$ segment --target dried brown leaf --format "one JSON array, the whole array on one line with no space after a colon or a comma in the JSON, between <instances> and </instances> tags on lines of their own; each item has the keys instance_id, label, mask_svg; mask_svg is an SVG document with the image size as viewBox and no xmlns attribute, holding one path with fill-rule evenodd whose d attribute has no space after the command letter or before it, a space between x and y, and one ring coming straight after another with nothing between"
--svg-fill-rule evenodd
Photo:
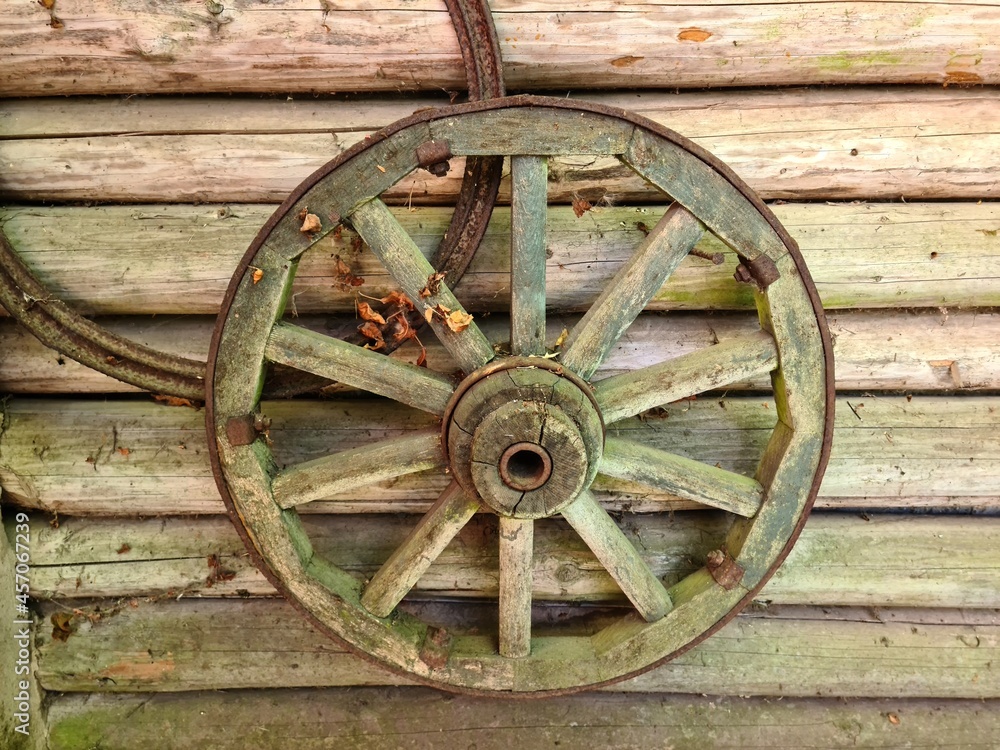
<instances>
[{"instance_id":1,"label":"dried brown leaf","mask_svg":"<svg viewBox=\"0 0 1000 750\"><path fill-rule=\"evenodd\" d=\"M74 631L72 625L73 615L66 612L56 612L51 615L50 620L53 626L52 635L53 640L65 642Z\"/></svg>"},{"instance_id":2,"label":"dried brown leaf","mask_svg":"<svg viewBox=\"0 0 1000 750\"><path fill-rule=\"evenodd\" d=\"M131 546L127 543L123 543L117 551L119 555L127 553L131 550Z\"/></svg>"},{"instance_id":3,"label":"dried brown leaf","mask_svg":"<svg viewBox=\"0 0 1000 750\"><path fill-rule=\"evenodd\" d=\"M414 310L415 307L412 301L404 294L398 291L393 291L388 295L380 299L379 301L386 305L393 305L398 307L403 310L410 311Z\"/></svg>"},{"instance_id":4,"label":"dried brown leaf","mask_svg":"<svg viewBox=\"0 0 1000 750\"><path fill-rule=\"evenodd\" d=\"M445 274L441 272L436 272L428 276L426 286L420 290L420 298L426 298L438 294L440 290L441 283L445 276Z\"/></svg>"},{"instance_id":5,"label":"dried brown leaf","mask_svg":"<svg viewBox=\"0 0 1000 750\"><path fill-rule=\"evenodd\" d=\"M385 344L384 337L382 331L376 323L369 321L358 327L358 330L362 335L371 340L371 343L366 344L364 348L375 351L384 348Z\"/></svg>"},{"instance_id":6,"label":"dried brown leaf","mask_svg":"<svg viewBox=\"0 0 1000 750\"><path fill-rule=\"evenodd\" d=\"M416 331L410 324L406 316L402 314L398 314L391 319L391 337L394 342L402 342L416 337Z\"/></svg>"},{"instance_id":7,"label":"dried brown leaf","mask_svg":"<svg viewBox=\"0 0 1000 750\"><path fill-rule=\"evenodd\" d=\"M449 313L445 318L445 322L448 328L453 332L459 332L464 330L469 327L473 321L473 316L460 310L456 310Z\"/></svg>"},{"instance_id":8,"label":"dried brown leaf","mask_svg":"<svg viewBox=\"0 0 1000 750\"><path fill-rule=\"evenodd\" d=\"M320 231L322 228L322 224L320 218L316 215L308 212L303 219L303 222L299 231L306 234L311 234Z\"/></svg>"},{"instance_id":9,"label":"dried brown leaf","mask_svg":"<svg viewBox=\"0 0 1000 750\"><path fill-rule=\"evenodd\" d=\"M426 322L429 323L432 321L434 314L434 309L429 307L424 310L424 317Z\"/></svg>"},{"instance_id":10,"label":"dried brown leaf","mask_svg":"<svg viewBox=\"0 0 1000 750\"><path fill-rule=\"evenodd\" d=\"M252 275L252 281L254 285L260 282L264 275L263 269L255 268Z\"/></svg>"},{"instance_id":11,"label":"dried brown leaf","mask_svg":"<svg viewBox=\"0 0 1000 750\"><path fill-rule=\"evenodd\" d=\"M201 402L195 402L189 399L174 396L158 394L153 395L154 400L168 405L169 406L184 406L196 409L196 410L201 408Z\"/></svg>"},{"instance_id":12,"label":"dried brown leaf","mask_svg":"<svg viewBox=\"0 0 1000 750\"><path fill-rule=\"evenodd\" d=\"M385 325L386 321L382 315L374 310L367 302L359 302L358 307L358 314L363 320L372 322L381 325Z\"/></svg>"},{"instance_id":13,"label":"dried brown leaf","mask_svg":"<svg viewBox=\"0 0 1000 750\"><path fill-rule=\"evenodd\" d=\"M426 348L421 345L421 350L420 354L417 359L415 364L419 367L427 367L426 360Z\"/></svg>"},{"instance_id":14,"label":"dried brown leaf","mask_svg":"<svg viewBox=\"0 0 1000 750\"><path fill-rule=\"evenodd\" d=\"M585 199L577 197L572 200L572 208L577 218L582 217L586 212L590 211L593 207L591 203Z\"/></svg>"},{"instance_id":15,"label":"dried brown leaf","mask_svg":"<svg viewBox=\"0 0 1000 750\"><path fill-rule=\"evenodd\" d=\"M554 345L554 348L560 348L565 342L568 337L569 333L568 328L563 328L561 332Z\"/></svg>"},{"instance_id":16,"label":"dried brown leaf","mask_svg":"<svg viewBox=\"0 0 1000 750\"><path fill-rule=\"evenodd\" d=\"M335 264L335 286L342 291L350 291L355 287L361 286L365 282L364 278L353 274L350 267L345 263L339 255L334 256Z\"/></svg>"}]
</instances>

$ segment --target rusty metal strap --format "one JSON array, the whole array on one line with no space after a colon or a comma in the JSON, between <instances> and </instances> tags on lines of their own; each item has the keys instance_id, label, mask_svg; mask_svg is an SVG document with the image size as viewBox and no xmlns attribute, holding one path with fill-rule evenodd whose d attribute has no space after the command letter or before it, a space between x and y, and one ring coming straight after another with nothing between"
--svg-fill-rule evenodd
<instances>
[{"instance_id":1,"label":"rusty metal strap","mask_svg":"<svg viewBox=\"0 0 1000 750\"><path fill-rule=\"evenodd\" d=\"M89 367L115 378L148 390L189 399L203 400L206 364L153 350L134 343L115 334L72 311L65 303L51 298L50 294L23 263L5 236L0 231L0 301L10 314L49 347Z\"/></svg>"},{"instance_id":2,"label":"rusty metal strap","mask_svg":"<svg viewBox=\"0 0 1000 750\"><path fill-rule=\"evenodd\" d=\"M445 283L453 288L463 276L485 235L497 197L502 176L503 157L469 157L466 162L462 185L449 226L431 261L434 268L443 273ZM505 94L500 47L491 12L486 0L445 0L463 55L470 101L502 98ZM304 394L331 384L330 380L282 366L273 366L264 385L264 396L272 398L281 398ZM383 328L384 347L378 351L389 354L404 342L392 336L387 323ZM421 315L414 313L407 316L408 327L419 330L426 324ZM357 333L345 339L358 346L371 340Z\"/></svg>"},{"instance_id":3,"label":"rusty metal strap","mask_svg":"<svg viewBox=\"0 0 1000 750\"><path fill-rule=\"evenodd\" d=\"M206 364L140 346L79 315L51 295L18 256L0 228L0 304L44 344L85 365L124 382L153 392L203 401ZM448 231L432 260L452 287L461 279L485 233L499 189L503 159L496 156L468 159L461 189ZM504 93L500 49L487 0L446 0L461 48L466 69L470 100L503 97ZM314 390L330 382L286 368L275 368L265 390L270 397L289 396ZM387 337L385 354L398 346ZM413 327L422 326L423 318L415 317ZM365 340L359 335L354 337L360 345Z\"/></svg>"}]
</instances>

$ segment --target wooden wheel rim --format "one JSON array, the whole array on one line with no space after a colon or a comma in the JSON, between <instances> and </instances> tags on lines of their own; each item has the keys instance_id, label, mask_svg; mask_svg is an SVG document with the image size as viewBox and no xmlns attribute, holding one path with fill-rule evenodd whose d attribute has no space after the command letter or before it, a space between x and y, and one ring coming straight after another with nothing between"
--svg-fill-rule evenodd
<instances>
[{"instance_id":1,"label":"wooden wheel rim","mask_svg":"<svg viewBox=\"0 0 1000 750\"><path fill-rule=\"evenodd\" d=\"M679 135L636 115L596 105L525 96L419 113L380 132L335 159L304 182L263 227L233 277L215 331L209 362L207 421L212 462L222 496L257 565L288 599L310 616L319 627L357 652L413 679L459 692L525 695L564 693L625 679L676 656L714 632L749 603L790 550L813 504L829 454L833 408L832 351L818 297L796 246L762 202L724 165ZM544 200L545 156L574 153L614 155L676 201L653 234L661 246L647 254L678 262L694 244L689 236L706 228L739 253L745 277L761 287L755 294L763 328L750 347L756 373L770 361L778 420L755 477L761 493L753 512L746 511L747 483L739 482L735 506L745 515L734 523L723 550L667 592L647 568L616 578L646 620L631 613L594 635L528 638L514 615L530 603L530 579L510 582L511 593L501 600L500 651L495 636L447 634L394 608L393 596L373 594L374 582L406 567L401 547L367 586L314 553L287 493L296 483L278 474L265 440L252 438L266 360L281 361L277 352L303 344L280 320L299 256L347 218L375 250L402 246L378 195L419 166L419 147L432 141L446 141L453 155L512 155L514 191L512 225L527 228L512 240L513 290L512 338L518 356L544 355L544 281L540 313L535 297L539 266L544 280L544 244L532 239L540 212L518 208L518 195ZM609 569L638 555L619 530L586 490L562 513ZM413 531L424 545L443 547L480 506L453 482ZM562 364L587 380L614 340L594 343L604 326L584 326L600 298L563 346ZM453 338L441 324L435 331L467 373L493 359L493 350L474 324ZM606 422L636 413L635 383L619 381L595 390ZM406 402L442 415L455 389L430 379L409 382L420 392ZM501 537L522 539L507 550L508 560L531 555L531 521L501 518ZM408 256L389 269L414 301L428 270ZM608 440L600 471L632 479L636 471L622 457L635 447ZM443 456L422 445L394 446L425 468L444 465ZM446 287L425 302L464 310ZM302 232L303 217L317 211L320 228ZM442 542L438 523L445 517L458 528ZM391 381L368 386L374 392L392 396ZM706 374L699 383L702 391L715 386ZM740 357L723 351L726 363ZM640 271L659 266L649 259Z\"/></svg>"}]
</instances>

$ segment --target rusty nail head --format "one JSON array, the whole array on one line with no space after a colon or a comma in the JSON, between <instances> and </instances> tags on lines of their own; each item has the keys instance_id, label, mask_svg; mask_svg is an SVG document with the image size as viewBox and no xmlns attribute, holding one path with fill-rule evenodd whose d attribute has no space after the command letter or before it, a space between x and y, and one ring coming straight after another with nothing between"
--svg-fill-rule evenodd
<instances>
[{"instance_id":1,"label":"rusty nail head","mask_svg":"<svg viewBox=\"0 0 1000 750\"><path fill-rule=\"evenodd\" d=\"M749 268L741 262L737 266L735 270L734 277L735 280L741 283L749 283L754 281Z\"/></svg>"},{"instance_id":2,"label":"rusty nail head","mask_svg":"<svg viewBox=\"0 0 1000 750\"><path fill-rule=\"evenodd\" d=\"M259 414L247 414L247 415L230 418L226 424L226 436L231 446L244 446L252 444L260 434L266 432L271 424L271 420Z\"/></svg>"},{"instance_id":3,"label":"rusty nail head","mask_svg":"<svg viewBox=\"0 0 1000 750\"><path fill-rule=\"evenodd\" d=\"M780 278L780 274L773 260L766 255L762 254L748 262L750 274L756 282L762 289L766 288L771 284Z\"/></svg>"},{"instance_id":4,"label":"rusty nail head","mask_svg":"<svg viewBox=\"0 0 1000 750\"><path fill-rule=\"evenodd\" d=\"M753 259L742 259L735 270L734 277L739 283L751 283L763 290L779 278L780 274L774 262L767 256L762 254Z\"/></svg>"},{"instance_id":5,"label":"rusty nail head","mask_svg":"<svg viewBox=\"0 0 1000 750\"><path fill-rule=\"evenodd\" d=\"M429 626L419 655L423 662L433 669L439 669L446 666L451 648L453 639L451 635L446 629L433 626Z\"/></svg>"},{"instance_id":6,"label":"rusty nail head","mask_svg":"<svg viewBox=\"0 0 1000 750\"><path fill-rule=\"evenodd\" d=\"M725 550L713 550L707 557L706 566L713 579L726 590L731 590L742 582L745 571Z\"/></svg>"},{"instance_id":7,"label":"rusty nail head","mask_svg":"<svg viewBox=\"0 0 1000 750\"><path fill-rule=\"evenodd\" d=\"M418 164L435 176L441 177L448 173L450 167L449 160L452 156L449 141L441 139L428 141L418 146L416 153Z\"/></svg>"}]
</instances>

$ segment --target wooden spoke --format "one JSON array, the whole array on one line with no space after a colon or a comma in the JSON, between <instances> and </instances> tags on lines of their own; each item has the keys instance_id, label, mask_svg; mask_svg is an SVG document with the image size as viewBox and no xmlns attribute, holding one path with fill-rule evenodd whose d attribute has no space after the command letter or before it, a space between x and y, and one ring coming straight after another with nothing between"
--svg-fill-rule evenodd
<instances>
[{"instance_id":1,"label":"wooden spoke","mask_svg":"<svg viewBox=\"0 0 1000 750\"><path fill-rule=\"evenodd\" d=\"M489 362L494 356L493 347L442 280L434 278L435 270L383 202L376 198L360 204L350 216L351 223L414 304L424 312L432 329L462 369L470 372Z\"/></svg>"},{"instance_id":2,"label":"wooden spoke","mask_svg":"<svg viewBox=\"0 0 1000 750\"><path fill-rule=\"evenodd\" d=\"M546 245L547 175L547 162L544 157L528 156L512 156L511 161L511 349L514 356L545 355Z\"/></svg>"},{"instance_id":3,"label":"wooden spoke","mask_svg":"<svg viewBox=\"0 0 1000 750\"><path fill-rule=\"evenodd\" d=\"M530 654L531 615L533 571L533 521L500 516L499 569L500 574L499 591L499 650L501 655L509 657L524 657Z\"/></svg>"},{"instance_id":4,"label":"wooden spoke","mask_svg":"<svg viewBox=\"0 0 1000 750\"><path fill-rule=\"evenodd\" d=\"M585 379L592 376L611 348L702 236L704 228L700 221L684 208L674 203L668 210L629 260L604 289L595 303L573 329L563 347L561 362Z\"/></svg>"},{"instance_id":5,"label":"wooden spoke","mask_svg":"<svg viewBox=\"0 0 1000 750\"><path fill-rule=\"evenodd\" d=\"M317 374L400 402L437 415L443 414L447 403L454 390L451 380L439 374L298 326L280 322L272 329L264 354L269 361Z\"/></svg>"},{"instance_id":6,"label":"wooden spoke","mask_svg":"<svg viewBox=\"0 0 1000 750\"><path fill-rule=\"evenodd\" d=\"M652 622L660 619L673 608L670 596L661 582L651 571L629 540L614 521L600 505L589 491L584 491L575 501L562 511L563 516L582 538L636 608L645 620Z\"/></svg>"},{"instance_id":7,"label":"wooden spoke","mask_svg":"<svg viewBox=\"0 0 1000 750\"><path fill-rule=\"evenodd\" d=\"M272 481L272 493L276 503L283 508L289 508L388 479L444 466L445 462L441 447L439 430L422 430L416 434L362 446L296 465L284 470Z\"/></svg>"},{"instance_id":8,"label":"wooden spoke","mask_svg":"<svg viewBox=\"0 0 1000 750\"><path fill-rule=\"evenodd\" d=\"M761 375L774 370L778 364L777 348L773 338L767 331L759 331L749 337L725 342L649 367L604 379L595 383L595 397L601 409L605 424L610 424L652 408L713 389Z\"/></svg>"},{"instance_id":9,"label":"wooden spoke","mask_svg":"<svg viewBox=\"0 0 1000 750\"><path fill-rule=\"evenodd\" d=\"M367 585L361 599L362 605L371 613L380 617L387 617L401 600L412 588L431 564L472 517L479 508L479 502L466 494L456 482L452 482L404 541L392 554Z\"/></svg>"},{"instance_id":10,"label":"wooden spoke","mask_svg":"<svg viewBox=\"0 0 1000 750\"><path fill-rule=\"evenodd\" d=\"M666 491L684 498L750 518L756 514L763 502L764 492L762 485L754 479L632 441L607 437L599 472L608 476L631 481L653 488Z\"/></svg>"}]
</instances>

